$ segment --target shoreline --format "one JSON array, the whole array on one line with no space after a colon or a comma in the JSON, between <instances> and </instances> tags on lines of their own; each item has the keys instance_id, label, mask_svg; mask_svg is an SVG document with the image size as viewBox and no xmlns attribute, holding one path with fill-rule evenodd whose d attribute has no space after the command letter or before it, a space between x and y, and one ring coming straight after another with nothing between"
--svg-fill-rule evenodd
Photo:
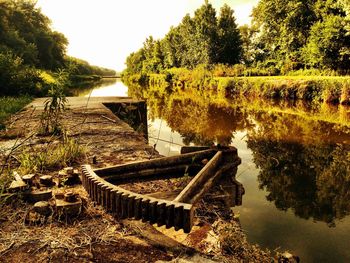
<instances>
[{"instance_id":1,"label":"shoreline","mask_svg":"<svg viewBox=\"0 0 350 263\"><path fill-rule=\"evenodd\" d=\"M221 77L213 75L210 71L200 72L178 69L173 71L169 70L166 74L151 74L147 75L137 74L124 76L123 80L132 86L136 86L141 90L152 86L168 92L173 92L194 90L203 93L214 94L219 97L226 98L235 99L240 97L266 99L280 99L288 101L306 101L318 103L323 102L335 105L350 105L350 76L256 76L246 77L242 76L234 77Z\"/></svg>"}]
</instances>

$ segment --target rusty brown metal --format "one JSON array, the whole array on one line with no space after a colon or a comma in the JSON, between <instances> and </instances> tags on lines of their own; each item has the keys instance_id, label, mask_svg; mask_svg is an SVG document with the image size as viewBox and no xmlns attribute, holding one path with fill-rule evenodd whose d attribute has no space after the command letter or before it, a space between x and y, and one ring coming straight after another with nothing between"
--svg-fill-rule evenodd
<instances>
[{"instance_id":1,"label":"rusty brown metal","mask_svg":"<svg viewBox=\"0 0 350 263\"><path fill-rule=\"evenodd\" d=\"M89 194L92 200L104 207L107 211L113 214L119 219L132 218L160 226L164 225L168 228L173 227L177 230L183 229L185 233L189 233L193 225L194 213L194 204L211 188L218 178L224 175L232 167L236 168L240 163L236 148L232 147L223 148L214 148L206 149L202 148L196 152L194 148L178 156L160 158L142 162L139 162L93 170L90 165L82 165L82 182L84 187ZM157 176L159 178L163 178L167 173L172 171L177 166L194 165L195 162L202 163L203 159L209 160L184 189L180 193L175 199L171 201L131 192L111 183L116 179L123 180L130 178L147 177Z\"/></svg>"}]
</instances>

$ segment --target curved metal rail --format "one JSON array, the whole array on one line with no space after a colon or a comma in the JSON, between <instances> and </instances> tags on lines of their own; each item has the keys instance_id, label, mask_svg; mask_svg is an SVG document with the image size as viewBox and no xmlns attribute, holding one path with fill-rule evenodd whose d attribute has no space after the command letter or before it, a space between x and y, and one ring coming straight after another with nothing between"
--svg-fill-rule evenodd
<instances>
[{"instance_id":1,"label":"curved metal rail","mask_svg":"<svg viewBox=\"0 0 350 263\"><path fill-rule=\"evenodd\" d=\"M83 168L82 178L83 185L89 194L92 200L103 206L108 212L114 213L117 217L122 219L129 218L134 218L137 220L147 221L152 224L156 223L160 226L165 225L169 228L174 226L176 230L183 229L186 233L191 231L193 219L193 205L185 203L164 200L150 197L128 191L112 184L99 177L92 169L90 165L84 165Z\"/></svg>"},{"instance_id":2,"label":"curved metal rail","mask_svg":"<svg viewBox=\"0 0 350 263\"><path fill-rule=\"evenodd\" d=\"M90 165L82 165L82 183L93 201L103 206L107 211L112 213L120 219L133 218L161 226L165 225L167 228L174 227L176 230L183 229L185 233L189 233L193 225L194 209L194 205L210 188L221 175L240 164L240 158L238 157L236 148L232 147L224 150L214 149L209 149L196 152L190 152L177 156L160 158L148 161L122 165L93 170ZM125 173L130 173L133 169L138 176L143 169L149 171L150 167L156 170L163 169L167 171L175 165L182 166L185 164L193 163L196 158L201 161L205 158L211 159L189 183L173 201L166 200L135 193L124 189L113 184L107 181L109 176L113 175L125 179ZM155 175L153 173L144 173L142 177ZM105 175L107 180L99 176Z\"/></svg>"}]
</instances>

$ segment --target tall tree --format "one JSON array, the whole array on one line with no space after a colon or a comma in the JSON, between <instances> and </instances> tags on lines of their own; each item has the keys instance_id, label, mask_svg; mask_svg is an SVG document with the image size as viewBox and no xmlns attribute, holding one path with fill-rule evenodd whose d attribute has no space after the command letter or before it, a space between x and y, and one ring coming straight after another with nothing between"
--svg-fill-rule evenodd
<instances>
[{"instance_id":1,"label":"tall tree","mask_svg":"<svg viewBox=\"0 0 350 263\"><path fill-rule=\"evenodd\" d=\"M323 68L329 68L339 70L350 70L350 23L347 8L350 6L341 1L330 0L324 1L318 0L315 5L315 10L318 20L312 27L307 44L303 49L304 60L307 66Z\"/></svg>"},{"instance_id":2,"label":"tall tree","mask_svg":"<svg viewBox=\"0 0 350 263\"><path fill-rule=\"evenodd\" d=\"M194 66L200 64L204 64L206 65L215 63L217 60L217 52L216 52L218 37L217 23L216 12L212 5L210 4L208 0L205 0L205 2L200 8L195 11L195 15L193 19L195 26L196 30L196 34L194 40L194 44L196 48L192 54L194 59Z\"/></svg>"},{"instance_id":3,"label":"tall tree","mask_svg":"<svg viewBox=\"0 0 350 263\"><path fill-rule=\"evenodd\" d=\"M217 50L217 62L228 64L234 64L239 63L240 59L242 55L242 42L239 30L235 21L234 12L226 3L221 9L219 18L218 23L218 43L216 48Z\"/></svg>"},{"instance_id":4,"label":"tall tree","mask_svg":"<svg viewBox=\"0 0 350 263\"><path fill-rule=\"evenodd\" d=\"M17 1L15 0L0 1L0 29L0 50L9 50L22 59L23 59L23 63L44 68L53 70L63 66L66 49L68 42L64 35L57 32L52 31L50 27L50 22L49 18L42 14L40 9L36 8L36 1L30 0Z\"/></svg>"},{"instance_id":5,"label":"tall tree","mask_svg":"<svg viewBox=\"0 0 350 263\"><path fill-rule=\"evenodd\" d=\"M242 54L242 42L240 38L240 34L235 21L233 10L227 5L222 7L219 20L216 15L216 11L210 3L206 0L202 6L196 10L193 17L188 14L184 17L179 25L171 28L165 37L161 41L156 41L152 38L147 38L144 43L143 50L144 55L142 63L144 72L159 72L164 69L174 67L179 67L194 68L199 65L205 66L217 63L234 64L239 62ZM134 53L127 60L127 66L131 61L135 55ZM136 68L130 65L130 71L128 66L127 72L131 72Z\"/></svg>"},{"instance_id":6,"label":"tall tree","mask_svg":"<svg viewBox=\"0 0 350 263\"><path fill-rule=\"evenodd\" d=\"M253 10L253 23L255 27L259 29L259 36L258 41L261 48L261 52L267 53L266 56L269 59L274 59L277 61L297 63L300 62L300 49L306 44L309 34L310 28L316 19L313 9L313 4L315 0L261 0Z\"/></svg>"}]
</instances>

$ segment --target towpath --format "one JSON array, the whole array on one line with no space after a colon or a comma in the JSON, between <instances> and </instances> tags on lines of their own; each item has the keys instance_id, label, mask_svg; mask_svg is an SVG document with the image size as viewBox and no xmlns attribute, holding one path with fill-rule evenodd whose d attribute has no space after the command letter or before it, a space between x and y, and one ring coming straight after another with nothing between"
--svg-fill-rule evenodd
<instances>
[{"instance_id":1,"label":"towpath","mask_svg":"<svg viewBox=\"0 0 350 263\"><path fill-rule=\"evenodd\" d=\"M81 97L67 97L66 111L62 114L62 120L63 126L68 136L76 139L78 143L86 147L86 157L87 163L91 163L95 160L94 167L100 167L112 165L138 160L153 158L159 155L147 143L146 139L140 134L134 131L129 125L122 121L109 109L103 104L119 103L123 103L127 104L140 102L131 98L119 97L93 97L89 98ZM8 136L3 137L6 139L18 136L24 139L34 132L40 130L40 118L43 111L46 98L36 99L8 121L7 130ZM47 141L42 136L33 136L26 144L36 144Z\"/></svg>"}]
</instances>

